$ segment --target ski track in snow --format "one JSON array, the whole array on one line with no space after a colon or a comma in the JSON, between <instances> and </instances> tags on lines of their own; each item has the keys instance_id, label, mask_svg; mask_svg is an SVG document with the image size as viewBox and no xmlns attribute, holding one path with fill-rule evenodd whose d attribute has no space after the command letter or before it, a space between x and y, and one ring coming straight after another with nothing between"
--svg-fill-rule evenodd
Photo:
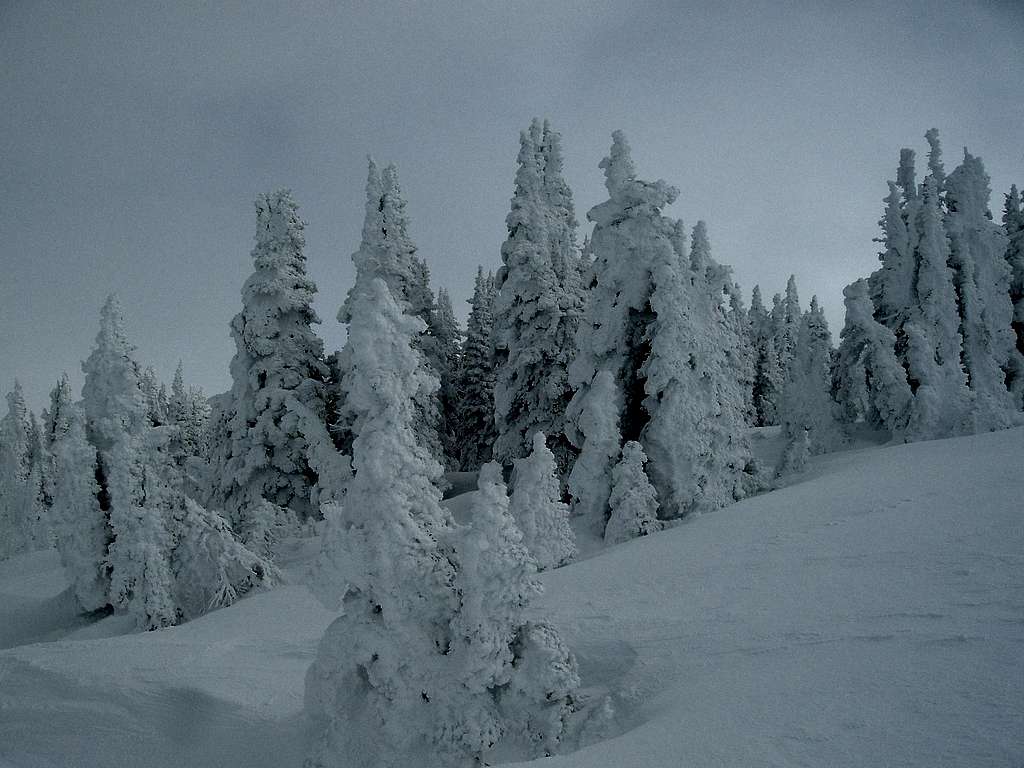
<instances>
[{"instance_id":1,"label":"ski track in snow","mask_svg":"<svg viewBox=\"0 0 1024 768\"><path fill-rule=\"evenodd\" d=\"M842 452L818 458L788 486L542 575L548 589L535 611L557 623L578 655L587 701L593 706L579 750L537 763L552 768L647 766L1024 766L1024 428L975 437ZM291 554L292 584L167 631L128 635L119 616L88 625L71 614L53 553L38 553L0 563L0 646L16 646L0 652L0 766L300 766L306 736L301 714L304 671L332 614L319 606L299 582L312 547L307 541ZM596 712L606 696L614 712L605 722ZM452 502L461 512L469 498Z\"/></svg>"}]
</instances>

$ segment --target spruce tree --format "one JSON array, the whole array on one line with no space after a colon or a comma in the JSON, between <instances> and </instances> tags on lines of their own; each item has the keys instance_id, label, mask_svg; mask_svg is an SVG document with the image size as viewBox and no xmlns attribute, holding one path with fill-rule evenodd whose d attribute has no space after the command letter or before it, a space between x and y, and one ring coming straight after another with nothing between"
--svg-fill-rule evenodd
<instances>
[{"instance_id":1,"label":"spruce tree","mask_svg":"<svg viewBox=\"0 0 1024 768\"><path fill-rule=\"evenodd\" d=\"M1024 368L1024 361L1016 347L1016 339L1012 325L1014 312L1010 293L1011 271L1005 257L1008 240L1001 227L992 222L988 207L990 196L989 178L980 159L964 150L964 161L946 179L946 214L943 222L950 241L950 257L960 312L963 341L963 361L974 398L975 421L978 429L1000 429L1017 423L1020 404L1007 388L1007 379Z\"/></svg>"},{"instance_id":2,"label":"spruce tree","mask_svg":"<svg viewBox=\"0 0 1024 768\"><path fill-rule=\"evenodd\" d=\"M13 389L6 397L8 409L0 424L0 559L21 553L31 548L32 495L29 483L30 477L29 434L30 424L21 384L16 379Z\"/></svg>"},{"instance_id":3,"label":"spruce tree","mask_svg":"<svg viewBox=\"0 0 1024 768\"><path fill-rule=\"evenodd\" d=\"M1021 199L1016 185L1012 185L1009 193L1005 195L1004 211L1002 218L1005 233L1008 239L1005 258L1010 270L1009 296L1013 307L1013 327L1015 332L1017 352L1024 357L1024 211L1021 204ZM1018 398L1024 398L1024 371L1018 371L1011 374L1010 381L1011 388Z\"/></svg>"},{"instance_id":4,"label":"spruce tree","mask_svg":"<svg viewBox=\"0 0 1024 768\"><path fill-rule=\"evenodd\" d=\"M495 417L497 433L494 457L506 465L528 454L534 432L545 432L562 473L566 472L575 452L563 435L564 411L572 395L566 372L572 357L582 295L576 263L575 219L570 191L561 176L561 156L557 134L534 119L529 131L521 133L514 197L507 220L508 237L502 247L503 266L498 275L498 289L494 307L494 334L496 353Z\"/></svg>"},{"instance_id":5,"label":"spruce tree","mask_svg":"<svg viewBox=\"0 0 1024 768\"><path fill-rule=\"evenodd\" d=\"M621 459L612 470L612 490L609 503L611 513L604 535L605 543L612 545L655 532L662 526L657 517L658 504L656 491L650 483L644 470L647 459L640 444L635 441L629 441L623 446Z\"/></svg>"},{"instance_id":6,"label":"spruce tree","mask_svg":"<svg viewBox=\"0 0 1024 768\"><path fill-rule=\"evenodd\" d=\"M794 357L783 393L781 417L784 435L787 441L786 457L781 468L782 472L800 468L805 457L794 458L796 453L806 450L812 455L835 450L846 440L835 418L832 396L831 354L832 350L831 336L823 311L814 296L809 310L802 318Z\"/></svg>"},{"instance_id":7,"label":"spruce tree","mask_svg":"<svg viewBox=\"0 0 1024 768\"><path fill-rule=\"evenodd\" d=\"M897 440L903 436L910 418L913 396L904 370L896 355L896 336L891 330L874 319L868 281L859 279L844 289L846 315L841 337L834 387L838 404L846 422L851 423L861 420L873 426L884 428Z\"/></svg>"},{"instance_id":8,"label":"spruce tree","mask_svg":"<svg viewBox=\"0 0 1024 768\"><path fill-rule=\"evenodd\" d=\"M307 518L320 514L309 505L310 489L318 479L308 464L306 441L292 429L294 418L285 405L291 396L325 419L326 399L324 383L328 375L321 342L311 327L319 321L312 304L317 287L306 274L304 225L289 191L282 190L258 198L256 202L257 222L256 243L252 253L255 269L242 288L243 307L230 324L237 351L231 362L232 388L229 394L215 399L217 411L211 419L217 430L211 437L211 486L207 502L210 507L226 511L233 525L242 526L247 513L264 499Z\"/></svg>"},{"instance_id":9,"label":"spruce tree","mask_svg":"<svg viewBox=\"0 0 1024 768\"><path fill-rule=\"evenodd\" d=\"M539 570L546 570L558 567L571 561L576 555L575 537L569 524L569 507L562 502L554 455L547 446L544 434L538 431L533 438L533 450L528 457L516 460L510 510L522 534L524 544L536 561Z\"/></svg>"},{"instance_id":10,"label":"spruce tree","mask_svg":"<svg viewBox=\"0 0 1024 768\"><path fill-rule=\"evenodd\" d=\"M423 321L424 327L414 340L414 346L438 379L441 366L436 339L427 333L435 310L433 296L429 288L429 272L425 263L415 256L416 248L409 235L405 201L398 182L397 169L391 164L380 173L371 157L368 161L365 213L360 247L352 256L356 269L356 281L339 311L338 321L351 324L353 301L377 278L383 279L392 296L403 312ZM435 456L444 458L444 449L439 432L441 425L441 409L438 391L417 393L415 429L420 443ZM353 424L354 415L346 400L348 390L353 387L351 364L353 352L349 343L339 355L342 401L338 404L339 420L334 429L343 452L350 453L355 434Z\"/></svg>"},{"instance_id":11,"label":"spruce tree","mask_svg":"<svg viewBox=\"0 0 1024 768\"><path fill-rule=\"evenodd\" d=\"M493 280L483 274L483 269L479 266L475 283L462 355L458 402L458 426L461 437L459 456L460 469L471 472L491 460L495 437L494 410L494 396L495 366L492 339L493 320L492 309L494 297Z\"/></svg>"}]
</instances>

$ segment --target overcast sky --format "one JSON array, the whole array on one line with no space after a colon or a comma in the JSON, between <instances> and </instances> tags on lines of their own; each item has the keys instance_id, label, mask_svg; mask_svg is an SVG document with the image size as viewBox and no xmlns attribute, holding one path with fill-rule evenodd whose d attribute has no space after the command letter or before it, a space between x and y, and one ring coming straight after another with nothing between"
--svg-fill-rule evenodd
<instances>
[{"instance_id":1,"label":"overcast sky","mask_svg":"<svg viewBox=\"0 0 1024 768\"><path fill-rule=\"evenodd\" d=\"M360 239L366 154L398 165L416 242L438 285L447 285L461 313L477 266L497 267L521 131L533 116L547 116L561 133L579 217L605 197L599 163L616 128L626 130L641 178L664 178L682 190L669 215L708 222L715 257L731 265L746 294L758 282L766 296L783 289L788 273L796 273L803 303L817 292L838 337L843 285L875 268L877 223L901 145L916 148L923 166L925 129L939 127L951 170L966 144L987 163L997 217L1010 182L1024 183L1024 3L1018 2L612 2L514 2L90 3L0 0L0 390L21 379L36 410L63 369L71 375L77 393L105 294L119 292L139 359L169 379L180 357L188 379L213 394L229 387L230 319L240 306L240 286L249 273L257 192L291 186L306 222L308 269L320 288L318 303L327 350L342 346L345 330L333 318L354 275L350 258Z\"/></svg>"}]
</instances>

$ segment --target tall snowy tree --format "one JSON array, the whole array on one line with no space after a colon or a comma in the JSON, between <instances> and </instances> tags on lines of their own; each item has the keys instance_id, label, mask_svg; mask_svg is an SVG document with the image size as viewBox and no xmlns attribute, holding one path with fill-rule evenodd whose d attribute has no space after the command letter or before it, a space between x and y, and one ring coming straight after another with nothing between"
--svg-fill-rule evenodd
<instances>
[{"instance_id":1,"label":"tall snowy tree","mask_svg":"<svg viewBox=\"0 0 1024 768\"><path fill-rule=\"evenodd\" d=\"M582 450L568 482L576 513L587 515L600 533L608 516L609 474L623 441L638 440L649 457L648 472L661 500L663 516L676 517L700 508L713 508L742 495L748 459L742 420L742 394L728 358L733 344L722 304L729 272L712 261L704 227L697 228L695 253L687 254L680 226L660 213L678 193L662 181L651 183L637 180L624 135L616 131L610 155L601 162L610 198L587 213L595 225L591 242L594 280L578 339L579 353L569 372L577 391L569 409L568 434Z\"/></svg>"},{"instance_id":2,"label":"tall snowy tree","mask_svg":"<svg viewBox=\"0 0 1024 768\"><path fill-rule=\"evenodd\" d=\"M496 437L494 421L494 384L495 380L494 353L492 340L493 318L492 310L494 298L493 278L484 275L481 266L477 274L467 324L466 339L463 347L458 394L458 424L461 441L459 456L460 469L467 471L474 470L491 460L494 441Z\"/></svg>"},{"instance_id":3,"label":"tall snowy tree","mask_svg":"<svg viewBox=\"0 0 1024 768\"><path fill-rule=\"evenodd\" d=\"M1001 227L992 222L989 210L990 191L989 178L980 159L965 150L963 163L946 178L946 214L943 222L950 241L950 256L960 311L963 340L963 361L974 398L974 416L978 429L1000 429L1019 422L1020 401L1007 390L1007 378L1024 370L1024 360L1017 348L1013 326L1013 307L1010 295L1011 270L1004 257L1008 240Z\"/></svg>"},{"instance_id":4,"label":"tall snowy tree","mask_svg":"<svg viewBox=\"0 0 1024 768\"><path fill-rule=\"evenodd\" d=\"M110 577L107 553L109 544L113 537L106 514L100 507L99 499L100 487L97 482L97 450L86 438L85 415L81 408L70 407L64 411L67 428L55 441L54 448L58 470L54 485L53 520L57 546L66 573L80 607L87 612L105 609L109 604Z\"/></svg>"},{"instance_id":5,"label":"tall snowy tree","mask_svg":"<svg viewBox=\"0 0 1024 768\"><path fill-rule=\"evenodd\" d=\"M561 176L561 158L557 135L537 120L521 136L514 195L507 220L508 237L502 247L503 268L499 271L494 311L494 336L496 352L495 418L497 433L494 457L506 465L529 453L532 436L537 430L546 433L562 474L566 472L575 452L563 435L564 411L572 395L566 371L573 355L581 292L578 287L575 219L570 191Z\"/></svg>"},{"instance_id":6,"label":"tall snowy tree","mask_svg":"<svg viewBox=\"0 0 1024 768\"><path fill-rule=\"evenodd\" d=\"M458 426L458 393L461 363L461 339L463 334L456 318L448 291L443 287L438 290L436 308L431 317L429 329L435 343L437 372L440 383L439 395L440 419L440 430L447 469L458 469L459 463L458 456L465 436L460 434Z\"/></svg>"},{"instance_id":7,"label":"tall snowy tree","mask_svg":"<svg viewBox=\"0 0 1024 768\"><path fill-rule=\"evenodd\" d=\"M31 462L29 440L30 423L21 383L15 380L13 389L6 397L8 409L0 424L0 558L18 554L30 548L32 541L33 494L30 485Z\"/></svg>"},{"instance_id":8,"label":"tall snowy tree","mask_svg":"<svg viewBox=\"0 0 1024 768\"><path fill-rule=\"evenodd\" d=\"M393 298L405 314L421 319L425 326L414 339L414 346L437 378L441 367L436 339L427 333L435 309L433 296L429 288L429 272L425 263L415 256L416 248L409 235L405 201L399 186L396 167L388 165L381 174L371 157L368 161L365 213L360 247L352 256L356 269L356 280L338 314L339 322L352 323L352 303L377 278L383 279ZM441 415L440 398L437 390L417 393L415 429L419 442L435 456L444 457L444 449L439 432ZM339 424L335 425L344 452L350 452L355 433L353 427L354 414L346 403L347 391L355 385L352 380L351 359L354 353L349 342L340 354L342 401L339 405Z\"/></svg>"},{"instance_id":9,"label":"tall snowy tree","mask_svg":"<svg viewBox=\"0 0 1024 768\"><path fill-rule=\"evenodd\" d=\"M1008 241L1005 258L1010 270L1010 281L1009 294L1013 309L1013 327L1015 332L1017 352L1024 357L1024 212L1017 187L1013 184L1009 193L1005 195L1004 210L1002 220ZM1024 397L1024 370L1011 374L1010 387L1018 397Z\"/></svg>"},{"instance_id":10,"label":"tall snowy tree","mask_svg":"<svg viewBox=\"0 0 1024 768\"><path fill-rule=\"evenodd\" d=\"M896 355L896 336L890 329L875 320L867 280L859 280L844 288L846 312L845 324L842 332L834 385L837 401L845 421L852 423L862 419L868 424L886 429L896 439L901 439L909 421L913 397L904 369Z\"/></svg>"},{"instance_id":11,"label":"tall snowy tree","mask_svg":"<svg viewBox=\"0 0 1024 768\"><path fill-rule=\"evenodd\" d=\"M642 370L646 395L644 407L651 415L639 438L648 458L647 472L657 490L662 517L678 517L694 511L713 509L743 497L751 480L746 473L750 460L743 415L744 401L733 359L736 341L727 323L722 305L723 287L729 284L729 271L712 261L705 226L694 228L690 273L679 266L680 261L667 254L653 268L654 289L649 302L656 317L649 330L650 352Z\"/></svg>"},{"instance_id":12,"label":"tall snowy tree","mask_svg":"<svg viewBox=\"0 0 1024 768\"><path fill-rule=\"evenodd\" d=\"M831 336L824 314L815 295L808 310L802 317L793 360L783 393L781 419L787 444L781 472L800 468L807 457L799 454L806 450L812 455L835 450L845 439L835 417L832 391L831 359L832 345Z\"/></svg>"},{"instance_id":13,"label":"tall snowy tree","mask_svg":"<svg viewBox=\"0 0 1024 768\"><path fill-rule=\"evenodd\" d=\"M947 436L964 432L971 407L971 397L961 362L962 340L952 271L949 266L949 242L943 226L938 183L934 170L925 180L922 188L921 203L915 224L918 233L916 287L918 306L913 319L905 325L908 350L908 379L915 394L913 414L908 430L914 437L922 438ZM941 170L937 161L930 158L930 165ZM930 157L937 156L934 149Z\"/></svg>"},{"instance_id":14,"label":"tall snowy tree","mask_svg":"<svg viewBox=\"0 0 1024 768\"><path fill-rule=\"evenodd\" d=\"M547 446L544 434L538 431L533 438L533 450L528 457L516 460L511 501L511 513L522 534L524 544L535 559L539 571L558 567L571 561L576 555L575 537L569 523L569 508L561 499L555 456Z\"/></svg>"},{"instance_id":15,"label":"tall snowy tree","mask_svg":"<svg viewBox=\"0 0 1024 768\"><path fill-rule=\"evenodd\" d=\"M473 555L480 543L479 532L459 545L451 515L440 505L441 465L417 440L415 395L439 385L413 345L423 328L422 321L403 312L382 279L360 282L360 289L350 296L353 385L347 400L355 415L354 474L343 506L326 506L327 520L317 590L324 603L343 606L345 612L327 629L307 678L307 710L322 733L308 761L311 766L474 765L504 731L495 687L511 688L513 653L506 656L495 643L495 632L509 647L516 640L497 619L472 608L498 609L509 600L508 588L487 580L492 593L484 592L473 567L484 559ZM525 550L503 562L514 542L514 527L489 525L481 512L484 536L501 536L486 558L507 579L528 573ZM502 502L501 518L510 521L503 487L489 496Z\"/></svg>"},{"instance_id":16,"label":"tall snowy tree","mask_svg":"<svg viewBox=\"0 0 1024 768\"><path fill-rule=\"evenodd\" d=\"M773 330L772 318L764 307L759 286L755 285L752 294L751 306L749 312L751 341L754 359L754 378L752 384L752 395L756 426L770 426L777 423L777 410L783 384L783 375Z\"/></svg>"},{"instance_id":17,"label":"tall snowy tree","mask_svg":"<svg viewBox=\"0 0 1024 768\"><path fill-rule=\"evenodd\" d=\"M100 583L108 583L107 604L132 616L138 629L154 629L169 626L209 610L256 586L271 586L277 578L276 570L236 542L228 526L214 513L205 511L183 494L181 474L169 445L178 428L152 424L138 366L125 333L123 315L115 296L110 296L101 311L101 321L95 347L84 364L83 404L87 442L95 453L95 505L87 499L90 453L71 432L60 453L75 457L67 474L61 474L62 489L55 501L61 521L83 514L74 531L57 535L66 567L82 569L68 575L73 584L93 585L82 593L90 596L82 605L87 611L95 608L96 570L100 571ZM232 579L206 601L186 599L194 592L194 573L208 573L215 565L218 573ZM184 563L178 550L199 537L209 542L201 547L186 547L190 561ZM215 539L221 544L215 549L208 543Z\"/></svg>"},{"instance_id":18,"label":"tall snowy tree","mask_svg":"<svg viewBox=\"0 0 1024 768\"><path fill-rule=\"evenodd\" d=\"M318 479L307 462L307 444L294 428L296 418L285 405L291 396L325 419L326 399L324 383L328 375L321 342L311 327L319 321L312 305L316 285L306 274L303 225L289 190L259 196L256 202L257 221L256 242L252 253L255 269L242 288L243 307L230 324L237 351L231 362L232 390L214 400L216 412L210 420L217 430L211 437L211 486L207 501L211 508L225 510L234 526L243 524L247 511L264 499L308 518L319 513L309 505L309 489Z\"/></svg>"}]
</instances>

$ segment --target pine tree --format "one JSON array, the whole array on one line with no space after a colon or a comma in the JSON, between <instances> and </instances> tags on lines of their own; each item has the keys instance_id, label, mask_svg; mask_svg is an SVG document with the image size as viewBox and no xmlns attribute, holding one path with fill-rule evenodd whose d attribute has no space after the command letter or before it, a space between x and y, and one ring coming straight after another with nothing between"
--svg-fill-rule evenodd
<instances>
[{"instance_id":1,"label":"pine tree","mask_svg":"<svg viewBox=\"0 0 1024 768\"><path fill-rule=\"evenodd\" d=\"M113 537L108 520L98 501L100 487L97 482L97 451L86 439L85 415L81 408L69 407L62 411L67 429L55 440L54 449L58 470L54 485L53 517L56 542L63 566L82 610L88 612L104 609L109 604L110 576L107 560L109 544Z\"/></svg>"},{"instance_id":2,"label":"pine tree","mask_svg":"<svg viewBox=\"0 0 1024 768\"><path fill-rule=\"evenodd\" d=\"M307 678L307 706L322 731L322 738L307 763L312 766L353 765L397 765L403 758L422 762L459 752L459 745L441 745L445 686L440 672L452 640L449 624L458 607L455 566L440 545L451 525L437 486L443 468L420 443L415 431L416 411L414 400L420 393L436 391L438 385L412 344L424 328L422 321L403 312L382 278L363 279L349 296L352 386L347 393L347 405L354 415L353 478L349 485L344 506L325 506L328 524L321 557L319 594L326 604L342 604L345 612L327 629Z\"/></svg>"},{"instance_id":3,"label":"pine tree","mask_svg":"<svg viewBox=\"0 0 1024 768\"><path fill-rule=\"evenodd\" d=\"M469 529L460 540L461 561L456 583L463 597L460 611L453 623L455 666L464 668L469 679L463 683L467 689L490 691L474 709L462 715L462 727L479 746L503 741L528 757L550 756L560 740L579 680L575 660L552 626L527 620L527 607L543 590L535 576L536 564L514 520L498 463L489 463L481 469ZM541 437L534 444L546 454L546 476L551 479L548 485L557 492L553 457Z\"/></svg>"},{"instance_id":4,"label":"pine tree","mask_svg":"<svg viewBox=\"0 0 1024 768\"><path fill-rule=\"evenodd\" d=\"M569 369L569 381L576 391L567 411L566 434L580 452L568 481L574 514L585 516L597 532L603 532L607 516L611 466L618 456L623 439L638 439L649 417L642 404L646 395L640 370L649 353L648 326L653 322L651 273L655 260L675 257L672 240L676 233L675 223L661 215L661 209L676 199L678 191L663 181L651 183L638 180L624 133L615 131L610 154L600 162L610 199L592 208L586 217L596 225L590 240L592 285L577 339L578 354Z\"/></svg>"},{"instance_id":5,"label":"pine tree","mask_svg":"<svg viewBox=\"0 0 1024 768\"><path fill-rule=\"evenodd\" d=\"M629 441L623 446L621 459L612 470L612 490L609 503L611 512L604 536L605 542L611 545L621 543L637 537L647 535L660 529L661 525L657 518L658 503L656 491L650 483L644 470L647 458L639 442Z\"/></svg>"},{"instance_id":6,"label":"pine tree","mask_svg":"<svg viewBox=\"0 0 1024 768\"><path fill-rule=\"evenodd\" d=\"M781 303L781 314L777 321L777 331L776 344L779 355L781 368L784 378L788 377L797 343L802 315L794 274L789 276L784 297Z\"/></svg>"},{"instance_id":7,"label":"pine tree","mask_svg":"<svg viewBox=\"0 0 1024 768\"><path fill-rule=\"evenodd\" d=\"M576 555L575 537L569 524L569 507L562 502L555 458L547 446L544 434L538 431L533 438L533 450L528 457L516 460L511 505L511 513L522 534L524 544L535 559L539 570L556 568L571 561Z\"/></svg>"},{"instance_id":8,"label":"pine tree","mask_svg":"<svg viewBox=\"0 0 1024 768\"><path fill-rule=\"evenodd\" d=\"M494 388L495 374L492 338L493 321L492 308L494 299L493 280L488 278L479 266L467 324L466 339L463 349L459 387L458 424L462 439L459 457L460 469L471 472L491 460L495 437L494 412Z\"/></svg>"},{"instance_id":9,"label":"pine tree","mask_svg":"<svg viewBox=\"0 0 1024 768\"><path fill-rule=\"evenodd\" d=\"M408 234L408 218L395 167L389 164L381 175L371 157L368 161L367 195L362 238L359 249L351 256L356 267L356 281L339 311L338 321L351 324L353 302L377 278L383 279L393 298L405 314L421 319L425 328L414 338L414 346L437 378L440 366L436 340L426 334L435 309L433 296L429 288L429 272L425 263L415 257L416 248ZM441 414L439 394L433 391L417 393L415 429L419 442L435 456L444 457L444 450L439 433ZM355 434L353 430L354 415L344 398L347 391L353 387L351 361L354 352L348 343L340 353L342 402L338 404L339 422L334 427L342 452L350 453Z\"/></svg>"},{"instance_id":10,"label":"pine tree","mask_svg":"<svg viewBox=\"0 0 1024 768\"><path fill-rule=\"evenodd\" d=\"M1005 201L1002 219L1008 241L1005 258L1010 270L1010 281L1009 294L1013 309L1013 326L1016 337L1017 352L1024 357L1024 212L1017 187L1013 184L1009 193L1005 195ZM1024 398L1024 371L1015 371L1010 378L1010 387L1018 398Z\"/></svg>"},{"instance_id":11,"label":"pine tree","mask_svg":"<svg viewBox=\"0 0 1024 768\"><path fill-rule=\"evenodd\" d=\"M916 293L918 297L918 308L913 319L906 324L908 352L908 379L915 394L913 416L907 431L916 438L941 437L964 431L971 406L971 399L961 361L962 342L952 272L949 266L949 242L942 225L939 190L934 169L923 184L920 207L915 225L918 232ZM941 171L936 148L932 150L929 163Z\"/></svg>"},{"instance_id":12,"label":"pine tree","mask_svg":"<svg viewBox=\"0 0 1024 768\"><path fill-rule=\"evenodd\" d=\"M461 363L461 339L463 334L454 313L450 297L446 289L439 287L435 312L431 315L430 332L436 344L437 371L440 384L439 394L440 406L440 429L447 469L457 470L459 466L458 456L464 436L460 433L458 426L458 393Z\"/></svg>"},{"instance_id":13,"label":"pine tree","mask_svg":"<svg viewBox=\"0 0 1024 768\"><path fill-rule=\"evenodd\" d=\"M561 155L557 134L534 120L529 131L520 134L519 164L511 210L507 217L508 237L502 247L503 268L499 272L494 311L494 334L496 353L495 417L497 433L494 451L495 458L507 465L528 453L533 433L540 431L546 433L562 474L566 472L575 452L563 435L564 411L572 395L566 370L572 358L582 292L578 285L578 271L571 268L576 259L575 220L570 191L561 176Z\"/></svg>"},{"instance_id":14,"label":"pine tree","mask_svg":"<svg viewBox=\"0 0 1024 768\"><path fill-rule=\"evenodd\" d=\"M319 513L309 505L309 489L317 480L306 459L307 444L289 428L295 417L287 412L286 399L293 397L324 419L326 410L324 384L328 374L321 341L311 327L319 321L312 305L316 285L306 276L303 224L289 190L259 196L256 202L257 220L256 244L252 252L255 269L242 288L243 308L230 323L237 351L230 365L233 384L230 394L215 399L216 412L211 419L217 430L211 437L211 481L207 502L212 508L226 510L233 525L243 525L246 513L263 499L308 518Z\"/></svg>"},{"instance_id":15,"label":"pine tree","mask_svg":"<svg viewBox=\"0 0 1024 768\"><path fill-rule=\"evenodd\" d=\"M16 379L13 390L6 396L8 407L6 415L0 422L0 558L8 557L28 550L31 546L32 508L31 504L29 439L30 423L21 385Z\"/></svg>"},{"instance_id":16,"label":"pine tree","mask_svg":"<svg viewBox=\"0 0 1024 768\"><path fill-rule=\"evenodd\" d=\"M654 290L649 301L656 318L649 329L650 353L641 371L647 396L644 406L650 417L639 438L649 459L647 472L658 493L662 517L678 517L694 511L718 508L744 496L751 478L744 477L751 458L744 430L743 397L732 358L736 341L728 325L722 305L723 289L731 283L729 271L713 261L704 225L694 229L689 272L669 253L653 269Z\"/></svg>"},{"instance_id":17,"label":"pine tree","mask_svg":"<svg viewBox=\"0 0 1024 768\"><path fill-rule=\"evenodd\" d=\"M812 455L836 450L845 440L834 415L834 405L831 395L832 384L831 365L832 342L826 319L815 295L811 302L810 310L802 316L795 354L783 393L782 414L783 433L787 440L787 457L779 471L783 472L801 467L805 457L801 456L794 462L794 455L805 450Z\"/></svg>"},{"instance_id":18,"label":"pine tree","mask_svg":"<svg viewBox=\"0 0 1024 768\"><path fill-rule=\"evenodd\" d=\"M946 179L946 214L943 222L950 241L950 257L960 311L963 340L963 361L974 398L975 421L978 429L999 429L1017 424L1020 404L1007 388L1007 377L1024 369L1024 360L1016 348L1016 339L1012 324L1014 311L1010 295L1011 270L1005 259L1007 237L999 226L992 222L988 207L990 196L989 178L980 159L964 150L964 161Z\"/></svg>"},{"instance_id":19,"label":"pine tree","mask_svg":"<svg viewBox=\"0 0 1024 768\"><path fill-rule=\"evenodd\" d=\"M725 318L729 337L729 347L726 351L741 393L743 419L747 426L758 426L758 417L754 399L754 390L757 373L755 348L751 340L751 322L749 314L744 306L741 289L738 283L732 283L726 286L729 300L729 308Z\"/></svg>"},{"instance_id":20,"label":"pine tree","mask_svg":"<svg viewBox=\"0 0 1024 768\"><path fill-rule=\"evenodd\" d=\"M774 336L772 318L764 307L759 286L754 285L752 296L750 311L749 310L751 342L754 359L754 378L752 384L752 397L755 414L755 426L771 426L777 423L777 409L783 382L780 362Z\"/></svg>"},{"instance_id":21,"label":"pine tree","mask_svg":"<svg viewBox=\"0 0 1024 768\"><path fill-rule=\"evenodd\" d=\"M896 439L901 439L909 421L913 397L904 369L896 355L896 336L891 330L874 319L867 280L859 280L844 288L846 319L842 332L834 387L838 403L847 423L852 423L862 419L868 424L886 429Z\"/></svg>"}]
</instances>

